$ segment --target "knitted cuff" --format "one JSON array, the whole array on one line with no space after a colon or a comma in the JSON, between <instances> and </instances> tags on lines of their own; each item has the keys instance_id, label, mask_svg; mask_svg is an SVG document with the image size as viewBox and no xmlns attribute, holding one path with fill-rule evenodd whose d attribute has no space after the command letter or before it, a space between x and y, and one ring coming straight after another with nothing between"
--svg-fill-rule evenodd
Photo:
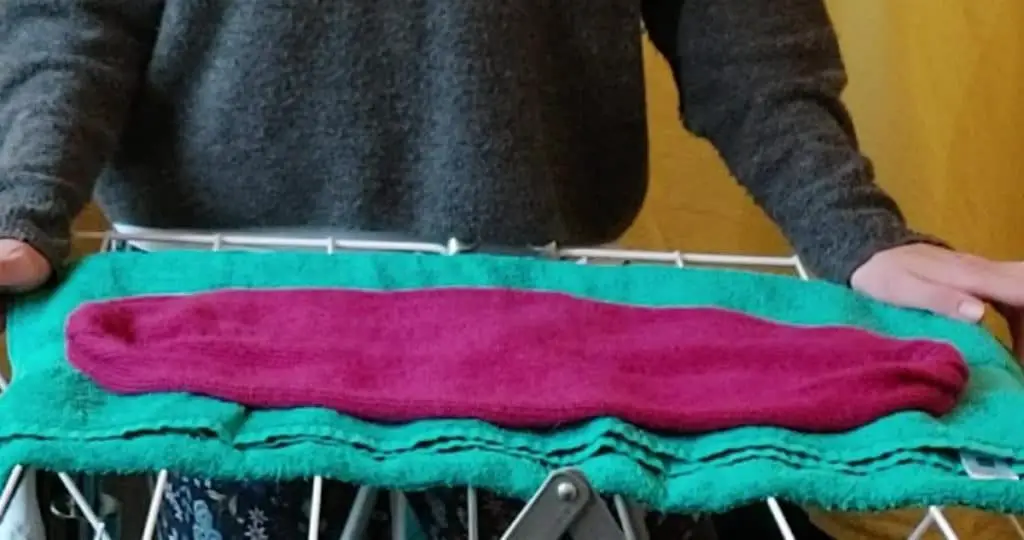
<instances>
[{"instance_id":1,"label":"knitted cuff","mask_svg":"<svg viewBox=\"0 0 1024 540\"><path fill-rule=\"evenodd\" d=\"M944 241L936 237L907 229L903 229L891 235L882 237L874 237L849 252L849 256L843 257L842 262L833 268L833 281L848 285L852 274L875 255L886 250L908 245L922 243L949 249L953 248Z\"/></svg>"}]
</instances>

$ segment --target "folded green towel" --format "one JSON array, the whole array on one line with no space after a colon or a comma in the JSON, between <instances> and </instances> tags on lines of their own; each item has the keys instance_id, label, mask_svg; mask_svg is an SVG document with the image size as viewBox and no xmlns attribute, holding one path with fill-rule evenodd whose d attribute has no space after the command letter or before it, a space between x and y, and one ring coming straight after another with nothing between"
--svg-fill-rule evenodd
<instances>
[{"instance_id":1,"label":"folded green towel","mask_svg":"<svg viewBox=\"0 0 1024 540\"><path fill-rule=\"evenodd\" d=\"M552 468L578 466L602 491L620 493L665 511L715 511L771 496L830 508L869 510L930 504L957 504L1024 513L1024 483L969 480L961 471L958 453L963 449L1005 460L1019 473L1024 473L1024 433L1020 420L1024 405L1024 376L1007 351L983 329L923 313L889 307L829 284L754 273L638 265L623 267L582 266L570 263L477 255L344 254L163 252L99 254L77 263L59 286L15 301L9 313L9 349L16 378L0 401L0 472L18 463L49 469L100 473L150 471L168 468L188 474L240 478L302 477L317 474L357 483L411 489L440 485L472 485L523 498L530 496ZM643 305L719 306L783 322L810 325L852 325L895 337L941 339L957 347L971 366L971 381L961 407L940 420L915 412L898 413L851 432L831 435L798 433L775 428L751 427L700 436L667 436L648 432L607 417L547 433L503 430L474 420L435 420L395 426L369 423L323 409L256 411L212 399L176 393L123 397L107 394L70 366L64 356L64 319L82 302L136 295L196 292L219 288L272 287L340 287L387 289L483 285L561 291L599 299Z\"/></svg>"}]
</instances>

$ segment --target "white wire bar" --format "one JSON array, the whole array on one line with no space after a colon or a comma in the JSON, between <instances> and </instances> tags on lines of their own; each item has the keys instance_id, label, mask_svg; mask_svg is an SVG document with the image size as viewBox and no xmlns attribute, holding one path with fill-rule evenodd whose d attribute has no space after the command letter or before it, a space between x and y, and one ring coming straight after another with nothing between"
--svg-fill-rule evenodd
<instances>
[{"instance_id":1,"label":"white wire bar","mask_svg":"<svg viewBox=\"0 0 1024 540\"><path fill-rule=\"evenodd\" d=\"M1020 539L1024 539L1024 528L1021 524L1017 517L1013 515L1006 515L1006 517L1010 522L1012 527L1015 531Z\"/></svg>"},{"instance_id":2,"label":"white wire bar","mask_svg":"<svg viewBox=\"0 0 1024 540\"><path fill-rule=\"evenodd\" d=\"M390 501L391 531L391 536L392 540L406 540L408 537L407 518L408 512L408 504L403 492L396 490L389 491Z\"/></svg>"},{"instance_id":3,"label":"white wire bar","mask_svg":"<svg viewBox=\"0 0 1024 540\"><path fill-rule=\"evenodd\" d=\"M308 540L319 540L319 535L320 520L323 488L323 479L320 475L313 478L310 508L310 519L308 535Z\"/></svg>"},{"instance_id":4,"label":"white wire bar","mask_svg":"<svg viewBox=\"0 0 1024 540\"><path fill-rule=\"evenodd\" d=\"M784 540L795 540L795 537L781 507L776 498L772 497L766 500L766 503Z\"/></svg>"},{"instance_id":5,"label":"white wire bar","mask_svg":"<svg viewBox=\"0 0 1024 540\"><path fill-rule=\"evenodd\" d=\"M332 237L289 237L274 235L222 233L183 233L165 232L125 233L111 232L80 232L75 234L76 239L101 241L100 251L114 251L127 244L168 244L180 249L203 249L213 251L228 249L259 250L321 250L328 255L342 251L380 251L454 255L473 251L475 247L452 238L445 243L365 240ZM604 262L621 264L640 263L673 265L682 268L692 265L788 270L805 281L811 277L798 256L758 256L584 247L566 247L551 244L527 249L527 254L585 264ZM364 486L358 490L340 540L356 540L363 537L375 503L379 496L378 490ZM933 526L937 527L947 540L960 540L939 506L932 506L908 540L919 540ZM613 500L627 539L646 540L646 532L642 530L642 515L629 511L628 502L616 496ZM392 539L404 540L408 531L406 520L408 503L400 491L389 491L392 522ZM60 479L98 537L107 540L102 523L69 477L62 473ZM158 476L142 536L143 540L152 540L167 480L167 470L161 470ZM318 540L324 478L318 476L312 480L309 540ZM772 497L765 501L784 540L796 539L776 497ZM473 540L479 537L478 492L470 486L467 490L467 509L470 527L469 538ZM16 488L24 469L19 465L12 472L0 497L0 518ZM1023 539L1024 531L1014 516L1007 516ZM6 381L0 376L0 390L6 389Z\"/></svg>"},{"instance_id":6,"label":"white wire bar","mask_svg":"<svg viewBox=\"0 0 1024 540\"><path fill-rule=\"evenodd\" d=\"M645 516L645 512L635 506L628 503L625 498L616 494L613 498L613 503L623 531L624 540L649 540L648 532L646 529Z\"/></svg>"},{"instance_id":7,"label":"white wire bar","mask_svg":"<svg viewBox=\"0 0 1024 540\"><path fill-rule=\"evenodd\" d=\"M158 475L157 479L150 502L142 536L142 540L152 540L154 537L158 518L161 507L163 496L167 488L168 470L161 470Z\"/></svg>"},{"instance_id":8,"label":"white wire bar","mask_svg":"<svg viewBox=\"0 0 1024 540\"><path fill-rule=\"evenodd\" d=\"M67 473L59 473L58 477L82 515L91 526L97 538L105 540L111 540L105 531L105 525L77 486Z\"/></svg>"},{"instance_id":9,"label":"white wire bar","mask_svg":"<svg viewBox=\"0 0 1024 540\"><path fill-rule=\"evenodd\" d=\"M471 486L467 488L467 510L468 540L479 540L479 512L477 490Z\"/></svg>"},{"instance_id":10,"label":"white wire bar","mask_svg":"<svg viewBox=\"0 0 1024 540\"><path fill-rule=\"evenodd\" d=\"M3 489L0 493L0 520L2 520L8 507L13 500L21 484L21 480L25 473L25 467L18 465L11 470Z\"/></svg>"},{"instance_id":11,"label":"white wire bar","mask_svg":"<svg viewBox=\"0 0 1024 540\"><path fill-rule=\"evenodd\" d=\"M930 506L927 510L924 518L912 532L907 540L919 540L931 529L933 525L937 526L947 540L959 540L957 535L948 521L942 513L942 508L938 506Z\"/></svg>"}]
</instances>

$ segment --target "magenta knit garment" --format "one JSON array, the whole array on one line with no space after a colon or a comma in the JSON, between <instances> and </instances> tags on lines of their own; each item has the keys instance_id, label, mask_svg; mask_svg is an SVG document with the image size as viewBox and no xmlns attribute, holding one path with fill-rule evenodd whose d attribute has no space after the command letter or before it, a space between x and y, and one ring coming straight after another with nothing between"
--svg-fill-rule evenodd
<instances>
[{"instance_id":1,"label":"magenta knit garment","mask_svg":"<svg viewBox=\"0 0 1024 540\"><path fill-rule=\"evenodd\" d=\"M855 428L887 414L912 409L942 416L954 407L967 379L967 367L956 349L940 342L888 338L850 327L798 327L715 308L656 308L600 302L557 293L494 289L447 288L389 292L331 289L303 290L232 290L190 295L136 297L83 305L68 319L66 348L71 363L102 387L114 393L189 392L262 408L323 407L373 421L402 422L433 418L474 418L513 428L548 427L610 415L649 428L682 432L699 432L751 425L771 425L803 431L833 432Z\"/></svg>"}]
</instances>

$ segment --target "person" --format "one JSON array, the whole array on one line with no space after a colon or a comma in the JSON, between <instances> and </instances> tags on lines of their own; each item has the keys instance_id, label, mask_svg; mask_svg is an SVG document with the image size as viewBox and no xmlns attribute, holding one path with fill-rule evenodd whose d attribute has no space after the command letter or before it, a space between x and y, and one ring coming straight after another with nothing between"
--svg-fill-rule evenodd
<instances>
[{"instance_id":1,"label":"person","mask_svg":"<svg viewBox=\"0 0 1024 540\"><path fill-rule=\"evenodd\" d=\"M632 223L645 197L647 153L642 31L668 60L679 88L681 117L688 130L711 141L736 177L781 228L812 273L884 301L977 322L992 301L1012 317L1024 303L1024 269L1020 264L994 261L954 251L940 241L909 229L895 202L875 185L871 163L859 150L854 128L839 96L847 81L834 31L822 0L643 0L620 2L482 2L478 0L3 0L0 14L0 283L10 294L30 290L56 276L68 250L70 222L93 197L118 228L207 230L329 228L335 235L366 233L435 240L453 237L481 245L598 244L614 241ZM291 484L226 482L175 477L166 497L185 511L163 513L162 538L299 538L305 493ZM414 504L434 537L461 535L455 495L437 489ZM497 498L480 505L494 522L506 522L519 506ZM673 537L692 524L676 521Z\"/></svg>"}]
</instances>

